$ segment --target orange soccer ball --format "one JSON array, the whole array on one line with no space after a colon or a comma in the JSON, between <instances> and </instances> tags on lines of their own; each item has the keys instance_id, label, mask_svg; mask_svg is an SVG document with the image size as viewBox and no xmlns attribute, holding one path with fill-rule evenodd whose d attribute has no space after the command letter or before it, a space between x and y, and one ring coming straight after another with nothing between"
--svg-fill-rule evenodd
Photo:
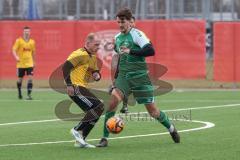
<instances>
[{"instance_id":1,"label":"orange soccer ball","mask_svg":"<svg viewBox=\"0 0 240 160\"><path fill-rule=\"evenodd\" d=\"M115 117L110 118L106 123L107 128L110 133L117 134L121 132L123 130L124 126L124 122L122 118L118 117L115 116Z\"/></svg>"}]
</instances>

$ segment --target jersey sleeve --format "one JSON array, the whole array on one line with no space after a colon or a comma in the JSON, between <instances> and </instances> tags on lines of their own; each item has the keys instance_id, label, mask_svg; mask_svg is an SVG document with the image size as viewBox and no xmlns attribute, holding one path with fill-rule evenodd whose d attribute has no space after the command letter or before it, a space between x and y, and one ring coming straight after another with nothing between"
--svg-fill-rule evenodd
<instances>
[{"instance_id":1,"label":"jersey sleeve","mask_svg":"<svg viewBox=\"0 0 240 160\"><path fill-rule=\"evenodd\" d=\"M146 45L151 43L150 42L148 38L146 36L142 31L136 29L132 29L130 32L132 36L134 43L138 45L138 47L139 45L141 49L142 48Z\"/></svg>"},{"instance_id":2,"label":"jersey sleeve","mask_svg":"<svg viewBox=\"0 0 240 160\"><path fill-rule=\"evenodd\" d=\"M117 47L114 43L114 45L113 52L114 50L113 54L116 54L117 52Z\"/></svg>"},{"instance_id":3,"label":"jersey sleeve","mask_svg":"<svg viewBox=\"0 0 240 160\"><path fill-rule=\"evenodd\" d=\"M19 39L17 39L14 44L12 48L14 51L17 51L19 47L19 43L20 43Z\"/></svg>"},{"instance_id":4,"label":"jersey sleeve","mask_svg":"<svg viewBox=\"0 0 240 160\"><path fill-rule=\"evenodd\" d=\"M117 40L118 36L122 33L118 33L118 34L114 36L114 50L112 54L113 57L115 55L118 54L117 44Z\"/></svg>"},{"instance_id":5,"label":"jersey sleeve","mask_svg":"<svg viewBox=\"0 0 240 160\"><path fill-rule=\"evenodd\" d=\"M75 68L77 65L85 64L86 58L87 56L81 53L82 52L75 51L74 52L73 51L67 59Z\"/></svg>"}]
</instances>

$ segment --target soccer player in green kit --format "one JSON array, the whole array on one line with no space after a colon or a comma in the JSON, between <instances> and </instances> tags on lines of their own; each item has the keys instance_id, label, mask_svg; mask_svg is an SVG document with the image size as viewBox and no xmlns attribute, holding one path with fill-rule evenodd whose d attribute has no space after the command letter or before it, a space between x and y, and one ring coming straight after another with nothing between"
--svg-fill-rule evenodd
<instances>
[{"instance_id":1,"label":"soccer player in green kit","mask_svg":"<svg viewBox=\"0 0 240 160\"><path fill-rule=\"evenodd\" d=\"M139 104L144 104L149 114L154 118L160 122L163 126L167 128L172 138L175 143L180 143L180 137L175 127L169 120L166 114L158 109L154 102L154 97L153 92L154 88L152 85L148 75L147 65L145 61L145 57L154 56L155 52L153 47L149 40L142 31L131 27L130 20L133 18L131 10L127 8L123 8L117 13L116 18L120 29L120 33L115 36L115 50L117 54L113 56L112 64L114 65L118 64L118 72L113 83L114 87L111 93L111 98L109 106L105 115L104 132L103 137L97 145L97 147L108 147L108 141L109 133L106 127L106 121L110 118L115 115L116 108L121 101L123 100L124 96L128 97L131 93Z\"/></svg>"}]
</instances>

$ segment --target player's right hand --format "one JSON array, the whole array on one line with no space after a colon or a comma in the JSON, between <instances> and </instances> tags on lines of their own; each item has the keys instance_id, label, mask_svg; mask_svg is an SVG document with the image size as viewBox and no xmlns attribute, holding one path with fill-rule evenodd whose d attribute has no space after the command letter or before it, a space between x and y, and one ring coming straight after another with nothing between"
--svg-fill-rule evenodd
<instances>
[{"instance_id":1,"label":"player's right hand","mask_svg":"<svg viewBox=\"0 0 240 160\"><path fill-rule=\"evenodd\" d=\"M121 46L120 49L120 53L123 54L129 54L130 53L130 49L125 46Z\"/></svg>"},{"instance_id":2,"label":"player's right hand","mask_svg":"<svg viewBox=\"0 0 240 160\"><path fill-rule=\"evenodd\" d=\"M114 84L110 85L108 89L108 93L111 95L113 90L115 89L113 88L117 88L113 85Z\"/></svg>"},{"instance_id":3,"label":"player's right hand","mask_svg":"<svg viewBox=\"0 0 240 160\"><path fill-rule=\"evenodd\" d=\"M18 63L20 60L18 56L15 57L15 58Z\"/></svg>"},{"instance_id":4,"label":"player's right hand","mask_svg":"<svg viewBox=\"0 0 240 160\"><path fill-rule=\"evenodd\" d=\"M75 92L74 86L70 85L68 86L67 87L67 94L70 96L74 96Z\"/></svg>"}]
</instances>

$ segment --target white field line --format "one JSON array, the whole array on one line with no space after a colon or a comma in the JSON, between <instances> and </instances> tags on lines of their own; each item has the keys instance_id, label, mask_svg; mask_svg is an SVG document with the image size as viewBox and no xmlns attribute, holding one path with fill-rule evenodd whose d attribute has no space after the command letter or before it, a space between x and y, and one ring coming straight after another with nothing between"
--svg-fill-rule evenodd
<instances>
[{"instance_id":1,"label":"white field line","mask_svg":"<svg viewBox=\"0 0 240 160\"><path fill-rule=\"evenodd\" d=\"M67 143L74 142L74 140L71 140L67 141L60 141L44 142L28 143L12 144L1 144L0 147L4 147L17 146L24 146L39 145L50 144L54 144ZM210 122L207 122L195 120L190 120L192 121L187 120L183 120L179 119L181 121L186 121L191 122L205 124L203 125L205 126L196 128L181 130L177 132L181 132L179 133L186 132L195 131L211 128L215 126L216 125ZM108 138L112 140L119 139L128 139L132 138L147 137L161 135L165 135L170 133L168 132L164 132L160 133L156 133L150 134L138 135L126 136L110 138ZM99 139L90 139L87 141L97 141L101 139Z\"/></svg>"},{"instance_id":2,"label":"white field line","mask_svg":"<svg viewBox=\"0 0 240 160\"><path fill-rule=\"evenodd\" d=\"M192 110L196 110L209 109L218 108L233 107L240 107L240 103L236 104L232 104L220 105L207 106L201 107L194 107L186 108L171 110L165 110L165 112L175 111L179 111Z\"/></svg>"},{"instance_id":3,"label":"white field line","mask_svg":"<svg viewBox=\"0 0 240 160\"><path fill-rule=\"evenodd\" d=\"M220 105L208 106L198 107L184 108L178 109L166 110L162 110L165 112L182 111L189 110L195 110L210 109L217 108L234 107L240 107L240 102L239 104L234 104ZM4 123L0 123L0 126L4 126L15 125L24 124L39 123L50 122L61 121L65 119L49 119L47 120L42 120L28 121L16 122ZM128 115L140 114L144 114L148 112L140 112L138 113L129 113Z\"/></svg>"},{"instance_id":4,"label":"white field line","mask_svg":"<svg viewBox=\"0 0 240 160\"><path fill-rule=\"evenodd\" d=\"M169 100L159 100L160 104L161 102L168 103L173 103L180 102L178 103L185 102L196 102L200 103L211 102L222 102L220 103L227 102L240 102L240 100L227 100L217 99L213 100L215 99L209 100L205 99L191 100L173 99ZM56 102L60 100L58 99L45 100L41 99L34 99L30 101L29 100L25 100L11 99L0 99L0 102L15 102L13 103L18 102L32 102L30 103L35 102Z\"/></svg>"}]
</instances>

